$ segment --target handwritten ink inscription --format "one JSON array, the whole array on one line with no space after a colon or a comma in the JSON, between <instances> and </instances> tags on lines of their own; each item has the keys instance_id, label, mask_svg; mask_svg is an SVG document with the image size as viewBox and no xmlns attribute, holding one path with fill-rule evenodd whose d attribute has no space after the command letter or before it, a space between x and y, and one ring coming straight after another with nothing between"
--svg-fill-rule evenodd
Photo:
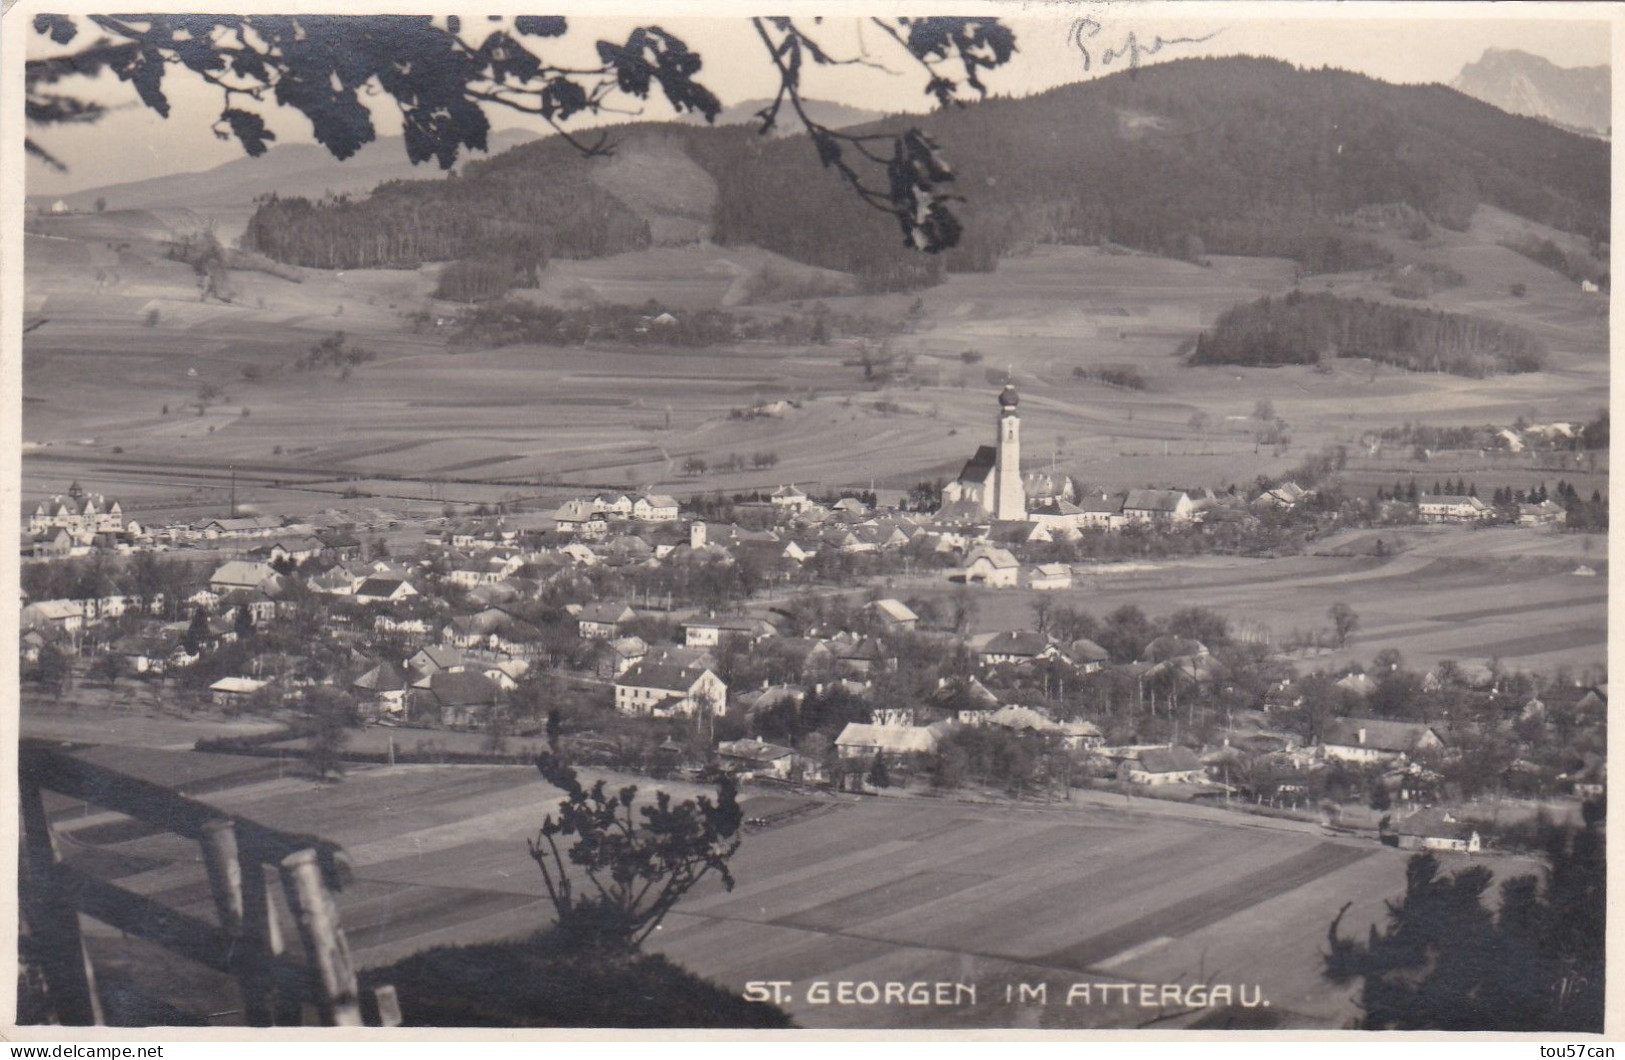
<instances>
[{"instance_id":1,"label":"handwritten ink inscription","mask_svg":"<svg viewBox=\"0 0 1625 1060\"><path fill-rule=\"evenodd\" d=\"M1156 34L1149 42L1142 42L1138 33L1130 29L1119 46L1103 48L1100 53L1100 64L1103 69L1126 58L1129 69L1133 70L1139 67L1142 57L1156 54L1167 46L1202 43L1215 38L1221 31L1217 30L1200 36L1184 36L1168 38ZM1068 40L1080 53L1085 71L1091 70L1094 62L1093 48L1098 47L1094 42L1104 29L1100 20L1093 16L1084 16L1073 21L1068 32Z\"/></svg>"}]
</instances>

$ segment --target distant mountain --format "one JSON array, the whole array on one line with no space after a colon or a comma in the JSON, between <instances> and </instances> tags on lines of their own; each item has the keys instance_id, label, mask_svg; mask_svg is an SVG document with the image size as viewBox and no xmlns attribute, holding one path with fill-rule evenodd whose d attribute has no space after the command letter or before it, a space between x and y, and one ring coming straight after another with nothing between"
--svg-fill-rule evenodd
<instances>
[{"instance_id":1,"label":"distant mountain","mask_svg":"<svg viewBox=\"0 0 1625 1060\"><path fill-rule=\"evenodd\" d=\"M885 116L882 112L819 100L805 100L804 106L813 121L829 128L843 129L876 121ZM770 105L772 101L764 98L744 101L724 108L714 124L723 126L760 124L758 113ZM773 134L779 136L793 135L802 132L804 127L800 118L787 103L781 108ZM686 113L683 120L688 124L705 125L703 117Z\"/></svg>"},{"instance_id":2,"label":"distant mountain","mask_svg":"<svg viewBox=\"0 0 1625 1060\"><path fill-rule=\"evenodd\" d=\"M1455 89L1513 114L1543 119L1565 128L1606 137L1611 129L1611 78L1608 66L1564 68L1541 57L1517 50L1488 49L1478 61L1466 64L1451 84Z\"/></svg>"},{"instance_id":3,"label":"distant mountain","mask_svg":"<svg viewBox=\"0 0 1625 1060\"><path fill-rule=\"evenodd\" d=\"M318 144L286 144L274 146L260 158L243 157L205 171L178 174L80 191L60 197L75 210L89 210L101 198L111 210L187 208L204 215L219 211L251 211L253 199L268 193L318 198L329 192L336 194L363 194L385 181L443 176L434 162L413 166L407 158L403 137L385 137L363 147L356 155L342 163ZM510 129L491 133L489 154L494 156L537 137L533 132Z\"/></svg>"},{"instance_id":4,"label":"distant mountain","mask_svg":"<svg viewBox=\"0 0 1625 1060\"><path fill-rule=\"evenodd\" d=\"M258 213L245 243L281 260L327 269L482 258L483 277L531 276L547 257L596 257L661 242L657 219L678 218L665 231L703 233L723 246L752 244L807 264L854 273L870 291L931 284L946 270L990 270L999 256L1036 243L1115 243L1180 257L1226 254L1289 257L1316 273L1364 268L1386 261L1386 251L1339 222L1364 206L1402 204L1434 224L1464 229L1480 202L1586 237L1607 233L1610 188L1608 144L1505 112L1444 86L1396 86L1344 71L1299 69L1274 59L1226 58L1170 61L1018 99L1000 98L926 115L895 115L852 130L877 133L918 125L936 142L957 175L955 190L964 197L965 234L958 249L935 257L905 250L896 220L863 204L798 137L763 139L745 126L713 128L651 123L620 128L621 159L585 159L552 137L467 166L460 181L414 181L381 186L369 200L333 206L287 200ZM635 181L624 171L635 148L657 168Z\"/></svg>"}]
</instances>

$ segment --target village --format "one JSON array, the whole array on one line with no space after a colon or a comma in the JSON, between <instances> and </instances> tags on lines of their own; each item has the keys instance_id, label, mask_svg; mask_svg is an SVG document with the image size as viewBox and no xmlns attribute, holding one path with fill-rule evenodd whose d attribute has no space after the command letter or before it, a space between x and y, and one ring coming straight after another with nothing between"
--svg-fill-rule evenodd
<instances>
[{"instance_id":1,"label":"village","mask_svg":"<svg viewBox=\"0 0 1625 1060\"><path fill-rule=\"evenodd\" d=\"M78 487L38 503L27 523L21 621L25 712L58 710L92 689L143 688L172 708L273 722L259 735L198 742L201 750L308 755L324 775L351 761L519 761L546 743L579 761L659 776L727 772L759 785L895 796L979 793L986 798L1067 798L1074 787L1098 787L1320 819L1366 830L1386 842L1472 852L1520 833L1503 821L1493 836L1462 807L1493 793L1571 805L1605 790L1606 681L1449 660L1417 673L1394 648L1332 670L1314 666L1314 652L1346 647L1360 620L1346 603L1329 606L1326 625L1289 657L1245 616L1194 604L1154 619L1131 605L1097 616L1082 606L1080 558L1214 542L1221 531L1315 534L1350 508L1313 483L1261 482L1242 494L1192 488L1081 494L1067 475L1022 468L1018 393L1008 385L997 397L996 435L918 512L921 492L859 490L816 498L792 484L746 499L607 493L569 500L553 511L512 511L360 525L331 510L302 518L244 513L161 527L124 520L119 502ZM1366 506L1369 526L1449 523L1470 534L1497 522L1560 530L1568 511L1544 492L1498 491L1492 505L1461 484L1450 493L1395 491ZM981 601L1022 588L1033 594L1028 623L974 631Z\"/></svg>"}]
</instances>

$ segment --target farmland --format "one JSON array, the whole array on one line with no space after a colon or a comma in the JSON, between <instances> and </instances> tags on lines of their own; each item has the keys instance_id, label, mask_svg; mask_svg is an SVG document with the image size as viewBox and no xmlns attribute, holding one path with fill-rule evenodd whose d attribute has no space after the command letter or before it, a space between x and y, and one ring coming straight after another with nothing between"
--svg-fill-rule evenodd
<instances>
[{"instance_id":1,"label":"farmland","mask_svg":"<svg viewBox=\"0 0 1625 1060\"><path fill-rule=\"evenodd\" d=\"M915 295L834 296L818 300L834 312L897 322L892 354L914 361L903 380L876 390L864 382L853 341L808 347L752 342L698 351L653 347L448 347L445 327L415 334L405 316L429 306L437 268L305 273L299 283L260 272L234 272L234 303L200 302L191 269L161 256L162 217L146 212L57 221L55 234L28 236L28 312L49 321L26 339L24 496L45 492L76 475L89 488L181 506L218 498L186 491L235 464L256 469L240 497L275 509L310 503L301 480L332 495L349 479L382 478L360 489L388 497L471 502L537 494L543 483L695 490L909 484L952 473L983 438L990 415L986 375L1008 370L1022 389L1028 464L1054 463L1086 485L1109 489L1157 483L1224 485L1284 471L1328 443L1352 449L1351 475L1376 484L1410 473L1427 483L1441 471L1517 482L1560 477L1547 454L1441 456L1434 464L1413 464L1408 453L1365 452L1362 434L1412 421L1438 425L1587 418L1607 399L1605 304L1497 242L1544 229L1483 206L1468 233L1438 232L1426 246L1396 249L1455 268L1468 278L1430 303L1530 328L1550 348L1549 371L1474 380L1338 360L1332 369L1185 367L1175 351L1228 306L1293 287L1290 262L1215 256L1207 266L1085 247L1044 247L1001 261L995 274L962 275ZM726 304L764 318L811 311L808 303L738 306L740 285L766 268L799 270L757 249L693 244L553 266L535 297L561 304L666 302L676 307ZM291 361L337 329L378 357L343 379L332 369L293 371ZM683 476L682 461L766 451L780 456L774 470ZM1289 425L1290 449L1256 445L1248 417L1262 399ZM1378 299L1391 297L1373 276L1310 277L1304 288ZM1072 369L1131 364L1148 380L1143 392L1078 380ZM731 411L781 397L798 403L781 418L731 420ZM201 413L195 404L201 387L218 391Z\"/></svg>"},{"instance_id":2,"label":"farmland","mask_svg":"<svg viewBox=\"0 0 1625 1060\"><path fill-rule=\"evenodd\" d=\"M1360 627L1345 649L1292 657L1300 669L1335 668L1392 647L1401 651L1408 665L1429 669L1443 659L1487 664L1494 657L1510 668L1544 672L1605 666L1607 655L1607 545L1600 535L1570 537L1524 527L1471 532L1436 527L1402 532L1374 530L1345 534L1317 544L1317 555L1272 559L1205 557L1088 567L1073 589L1035 594L1025 589L979 593L974 627L986 632L1034 626L1033 604L1040 596L1053 605L1081 608L1100 616L1128 604L1156 617L1196 604L1212 607L1229 618L1236 631L1268 632L1276 644L1299 632L1327 628L1326 610L1334 600L1348 603L1360 617ZM945 581L898 581L891 588L901 594L944 598L953 590ZM1396 555L1371 556L1375 540L1384 537ZM1589 567L1596 576L1575 575L1579 567Z\"/></svg>"},{"instance_id":3,"label":"farmland","mask_svg":"<svg viewBox=\"0 0 1625 1060\"><path fill-rule=\"evenodd\" d=\"M1312 824L1236 817L1222 811L1079 792L1073 800L1000 806L913 798L819 798L809 812L750 834L734 862L735 890L704 884L664 924L655 948L731 990L763 979L794 983L790 1012L808 1027L1136 1026L1166 1016L1178 1027L1212 1016L1113 1003L1063 1004L1072 984L1231 984L1270 1003L1250 1014L1268 1026L1338 1027L1355 1014L1347 988L1332 987L1318 973L1324 929L1345 901L1355 900L1344 926L1361 934L1403 882L1403 855L1372 842L1331 837ZM225 759L217 769L198 762L191 771L230 785L200 797L274 827L316 831L347 846L357 873L339 901L353 951L361 966L381 966L430 944L496 939L524 934L552 915L523 844L556 794L532 769L513 767L362 768L334 786L264 772L264 759ZM63 800L54 809L68 857L92 859L123 886L207 917L209 893L188 843L127 828ZM806 1001L813 983L842 981L947 981L976 987L976 1006L820 1005ZM97 931L90 943L100 965L131 988L164 969L134 961L114 932ZM125 750L116 756L122 770L172 776L172 752ZM1048 1006L1004 1005L1007 982L1049 983ZM1528 871L1527 862L1497 857L1486 861L1499 875ZM201 1000L223 986L204 977L186 983ZM220 1011L236 1007L229 996L214 996ZM681 797L694 789L665 785ZM768 795L776 811L788 800Z\"/></svg>"}]
</instances>

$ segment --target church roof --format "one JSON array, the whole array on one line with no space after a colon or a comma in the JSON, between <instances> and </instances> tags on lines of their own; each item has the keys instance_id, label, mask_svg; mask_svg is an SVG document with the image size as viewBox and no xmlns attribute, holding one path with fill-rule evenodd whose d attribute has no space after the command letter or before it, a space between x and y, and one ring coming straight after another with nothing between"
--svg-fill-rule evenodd
<instances>
[{"instance_id":1,"label":"church roof","mask_svg":"<svg viewBox=\"0 0 1625 1060\"><path fill-rule=\"evenodd\" d=\"M985 483L989 481L997 461L997 449L993 446L982 445L978 448L975 454L964 466L959 476L959 481L967 483Z\"/></svg>"}]
</instances>

